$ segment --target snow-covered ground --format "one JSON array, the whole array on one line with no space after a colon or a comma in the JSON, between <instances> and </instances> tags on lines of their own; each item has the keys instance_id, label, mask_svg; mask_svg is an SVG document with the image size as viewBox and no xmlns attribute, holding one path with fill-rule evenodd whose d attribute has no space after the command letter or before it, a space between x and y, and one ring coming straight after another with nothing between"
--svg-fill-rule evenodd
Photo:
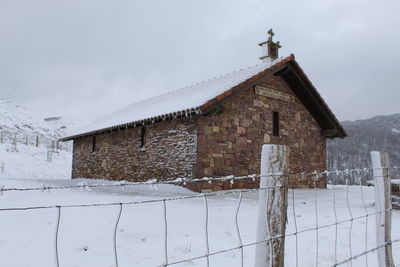
<instances>
[{"instance_id":1,"label":"snow-covered ground","mask_svg":"<svg viewBox=\"0 0 400 267\"><path fill-rule=\"evenodd\" d=\"M0 144L0 169L2 163L4 173L0 173L0 179L6 177L34 179L44 179L48 178L55 179L70 179L71 175L72 157L72 153L60 150L51 153L51 162L47 161L48 148L44 145L37 147L31 145L27 146L18 142L17 147L18 152L13 151L13 145L9 143Z\"/></svg>"},{"instance_id":2,"label":"snow-covered ground","mask_svg":"<svg viewBox=\"0 0 400 267\"><path fill-rule=\"evenodd\" d=\"M117 206L81 208L62 208L59 241L60 266L114 266L113 241L113 232L119 209ZM57 216L57 210L55 208L24 211L0 211L0 252L1 266L54 266L55 228ZM164 233L163 206L161 201L147 204L124 205L117 233L117 242L119 261L119 266L160 266L163 262ZM159 186L155 188L141 185L122 188L95 189L91 191L72 189L47 192L5 192L0 199L0 208L15 207L123 202L158 199L170 196L180 196L194 194L187 190L170 185ZM203 197L194 199L167 201L168 235L168 253L170 262L203 255L205 251L205 207ZM214 252L239 246L234 220L239 194L209 197L209 233L210 251ZM317 244L319 248L318 266L332 266L335 261L335 226L320 229L317 243L315 230L298 234L298 250L299 266L315 266ZM243 193L243 200L239 213L239 226L244 244L255 242L257 207L257 192ZM314 190L295 190L295 212L298 231L315 227L315 213ZM374 216L369 216L367 231L365 218L353 221L351 236L352 250L353 255L361 253L365 250L366 230L368 249L375 247ZM320 226L335 222L332 197L333 189L318 189L318 217ZM25 187L46 185L65 185L76 184L83 181L32 179L23 179L1 178L0 184L10 187ZM337 248L338 262L350 256L349 241L350 222L338 225L338 239ZM210 266L240 266L240 250L235 250L210 257ZM364 206L362 202L360 187L352 186L348 189L351 210L354 217L365 214ZM350 218L346 200L346 187L335 187L338 221ZM286 238L286 266L295 266L296 248L294 235ZM363 187L368 212L374 212L373 187ZM254 246L244 248L244 266L253 266ZM400 220L400 212L393 211L393 239L400 239L400 230L397 226ZM289 200L287 234L293 233L295 229L292 204ZM180 264L175 266L206 266L205 258ZM400 243L393 246L396 263L400 263ZM376 266L376 253L370 253L368 257L369 266ZM352 266L365 266L365 256L352 262ZM87 181L98 183L107 181Z\"/></svg>"}]
</instances>

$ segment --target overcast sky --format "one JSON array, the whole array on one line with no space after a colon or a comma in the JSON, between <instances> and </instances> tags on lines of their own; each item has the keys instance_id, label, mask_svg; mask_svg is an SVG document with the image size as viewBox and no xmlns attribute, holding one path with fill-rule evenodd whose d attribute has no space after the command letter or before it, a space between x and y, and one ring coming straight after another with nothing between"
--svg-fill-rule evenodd
<instances>
[{"instance_id":1,"label":"overcast sky","mask_svg":"<svg viewBox=\"0 0 400 267\"><path fill-rule=\"evenodd\" d=\"M259 63L260 49L256 44L267 39L267 29L273 28L282 45L280 54L284 56L294 53L299 63L340 120L360 119L382 114L400 113L400 67L400 0L367 1L349 0L274 1L258 0L147 1L121 0L0 0L0 98L6 98L48 115L65 115L91 121L138 100Z\"/></svg>"}]
</instances>

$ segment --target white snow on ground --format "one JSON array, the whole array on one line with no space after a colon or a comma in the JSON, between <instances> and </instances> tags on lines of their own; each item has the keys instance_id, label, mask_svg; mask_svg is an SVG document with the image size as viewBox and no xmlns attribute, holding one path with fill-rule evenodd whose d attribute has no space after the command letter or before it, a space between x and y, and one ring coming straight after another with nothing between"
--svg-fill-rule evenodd
<instances>
[{"instance_id":1,"label":"white snow on ground","mask_svg":"<svg viewBox=\"0 0 400 267\"><path fill-rule=\"evenodd\" d=\"M72 157L72 153L61 150L52 153L52 162L47 162L47 148L44 144L37 147L31 145L27 146L18 142L17 147L18 152L13 152L13 145L8 143L9 144L0 144L0 168L3 161L4 171L3 175L0 172L0 177L13 177L33 179L39 178L44 179L50 178L53 179L70 179L71 175Z\"/></svg>"},{"instance_id":2,"label":"white snow on ground","mask_svg":"<svg viewBox=\"0 0 400 267\"><path fill-rule=\"evenodd\" d=\"M83 267L91 266L106 267L114 266L113 243L113 233L119 205L106 207L74 208L62 208L59 241L60 266ZM0 266L13 267L54 267L55 230L57 210L52 208L24 211L0 211ZM117 245L120 266L130 266L151 267L163 265L163 247L164 241L163 206L161 202L136 205L124 205L117 233ZM0 162L5 161L5 173L0 174L0 186L11 187L40 187L44 184L49 185L74 185L85 181L89 183L113 183L100 180L70 180L71 155L68 151L54 154L52 163L46 161L46 147L25 146L18 144L18 152L7 152L8 144L1 144L0 149ZM38 206L142 201L195 194L185 189L170 185L161 185L156 188L141 185L123 188L105 188L88 191L79 189L57 190L50 192L5 192L0 198L0 208ZM167 201L168 232L168 253L170 262L205 255L205 213L204 198ZM210 251L214 252L239 246L234 221L238 195L208 197ZM316 230L297 234L299 266L316 266L316 249L318 244L318 266L332 266L335 262L335 226L320 229L318 243L316 241ZM349 232L351 228L352 256L361 253L365 250L365 239L369 250L375 246L375 224L374 215L370 215L366 229L366 218L354 220L352 227L350 222L338 225L337 240L337 251L338 261L350 257ZM239 213L239 225L244 245L255 241L258 203L256 192L242 194L244 198ZM314 190L310 189L295 190L295 212L298 231L316 227L315 212ZM318 198L317 207L320 226L335 222L333 199L333 188L317 190ZM235 250L210 257L210 266L240 266L240 250ZM361 216L366 212L362 201L360 187L352 186L349 189L349 202L353 217ZM335 187L338 221L351 219L346 200L346 188L341 186ZM286 266L295 266L296 250L295 235L286 238ZM368 212L375 212L373 187L362 187ZM292 234L295 230L291 192L289 198L287 234ZM400 238L400 212L396 210L393 214L393 240ZM244 248L244 266L253 266L254 246ZM174 266L207 266L204 258ZM400 264L400 242L392 246L396 264ZM370 253L367 260L370 266L376 266L376 253ZM366 266L364 256L352 262L352 266Z\"/></svg>"},{"instance_id":3,"label":"white snow on ground","mask_svg":"<svg viewBox=\"0 0 400 267\"><path fill-rule=\"evenodd\" d=\"M61 266L113 266L113 230L119 206L107 207L67 208L61 209L61 217L59 250ZM0 211L0 218L0 258L3 266L54 266L54 243L56 219L56 209L45 209L28 211ZM162 202L123 206L122 215L118 230L118 253L120 266L160 266L163 262L164 227ZM89 191L81 190L62 190L49 192L5 192L0 199L0 208L13 207L121 202L156 199L169 196L179 196L194 194L187 190L170 185L160 186L156 189L148 186L134 186L123 189L113 188ZM205 238L204 229L205 209L203 197L198 199L167 201L167 206L169 247L168 251L170 262L205 254ZM238 241L234 221L234 216L238 198L238 194L218 197L209 197L209 231L211 252L237 247ZM239 214L239 224L244 244L254 242L256 233L257 193L245 193ZM295 190L295 211L298 230L313 228L315 224L314 190L310 189ZM319 249L318 266L330 266L334 264L335 227L319 229ZM316 231L298 234L298 248L299 266L315 266L316 252ZM335 222L332 197L333 189L318 189L318 217L320 226ZM365 240L366 222L364 218L353 222L351 237L353 255L361 253L365 250ZM338 225L338 261L350 257L349 244L350 222ZM240 256L239 249L210 257L211 266L240 266ZM354 217L365 214L359 186L349 187L350 207ZM346 202L346 190L343 186L335 188L338 220L345 220L350 218ZM35 180L2 178L0 183L9 187L41 186L44 180ZM295 266L295 236L286 238L286 266ZM374 216L369 216L368 221L367 236L368 248L375 247ZM368 212L374 212L373 187L363 187ZM244 248L244 266L253 266L254 246ZM396 226L400 220L400 212L393 211L393 239L400 238L400 229ZM289 201L287 234L294 233L293 206ZM46 180L47 184L61 185L66 184L75 184L83 181L53 180ZM175 266L205 266L205 259L200 259ZM393 246L396 264L400 262L400 243ZM376 266L376 252L368 255L369 266ZM353 266L365 266L365 256L352 262Z\"/></svg>"}]
</instances>

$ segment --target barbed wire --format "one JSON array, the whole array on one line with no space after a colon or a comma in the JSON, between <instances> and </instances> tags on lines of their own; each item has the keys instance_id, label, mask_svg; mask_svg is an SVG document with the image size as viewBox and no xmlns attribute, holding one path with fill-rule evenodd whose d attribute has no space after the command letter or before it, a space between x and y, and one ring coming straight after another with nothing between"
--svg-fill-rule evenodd
<instances>
[{"instance_id":1,"label":"barbed wire","mask_svg":"<svg viewBox=\"0 0 400 267\"><path fill-rule=\"evenodd\" d=\"M0 129L0 144L11 144L15 146L18 144L29 146L37 146L42 145L49 146L53 147L58 150L72 151L72 142L68 142L62 143L55 137L53 138L46 135L38 132L26 133L22 131L12 131L5 129Z\"/></svg>"},{"instance_id":2,"label":"barbed wire","mask_svg":"<svg viewBox=\"0 0 400 267\"><path fill-rule=\"evenodd\" d=\"M76 185L52 186L44 184L40 187L29 187L21 188L0 186L0 196L5 192L16 191L47 191L54 190L77 189L86 189L87 191L91 191L91 189L100 188L120 187L124 188L126 187L144 185L148 186L167 185L185 185L192 183L206 182L211 183L219 181L229 181L232 185L237 180L252 179L255 183L256 179L262 178L262 176L258 174L250 174L252 175L238 176L234 176L232 175L220 177L187 178L179 178L172 180L160 180L152 179L142 182L130 182L124 181L112 183L106 183L90 184L86 181L77 183ZM321 178L325 175L333 175L331 174L340 175L348 174L350 175L355 173L360 174L364 173L367 174L373 171L373 168L362 168L358 169L352 169L328 171L318 171L297 173L281 174L269 174L264 177L284 176L291 177L299 177L301 181L308 177L312 177L315 179ZM289 187L299 187L300 184L289 184ZM379 168L381 169L398 169L398 167L388 167L386 168Z\"/></svg>"}]
</instances>

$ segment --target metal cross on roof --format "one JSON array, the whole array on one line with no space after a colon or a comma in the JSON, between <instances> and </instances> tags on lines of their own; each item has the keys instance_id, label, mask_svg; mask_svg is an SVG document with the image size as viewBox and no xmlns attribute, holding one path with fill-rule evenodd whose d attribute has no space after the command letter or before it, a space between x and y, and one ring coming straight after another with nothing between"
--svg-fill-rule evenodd
<instances>
[{"instance_id":1,"label":"metal cross on roof","mask_svg":"<svg viewBox=\"0 0 400 267\"><path fill-rule=\"evenodd\" d=\"M274 35L275 35L272 29L273 28L269 29L267 33L270 35L269 40L271 40L271 42Z\"/></svg>"}]
</instances>

